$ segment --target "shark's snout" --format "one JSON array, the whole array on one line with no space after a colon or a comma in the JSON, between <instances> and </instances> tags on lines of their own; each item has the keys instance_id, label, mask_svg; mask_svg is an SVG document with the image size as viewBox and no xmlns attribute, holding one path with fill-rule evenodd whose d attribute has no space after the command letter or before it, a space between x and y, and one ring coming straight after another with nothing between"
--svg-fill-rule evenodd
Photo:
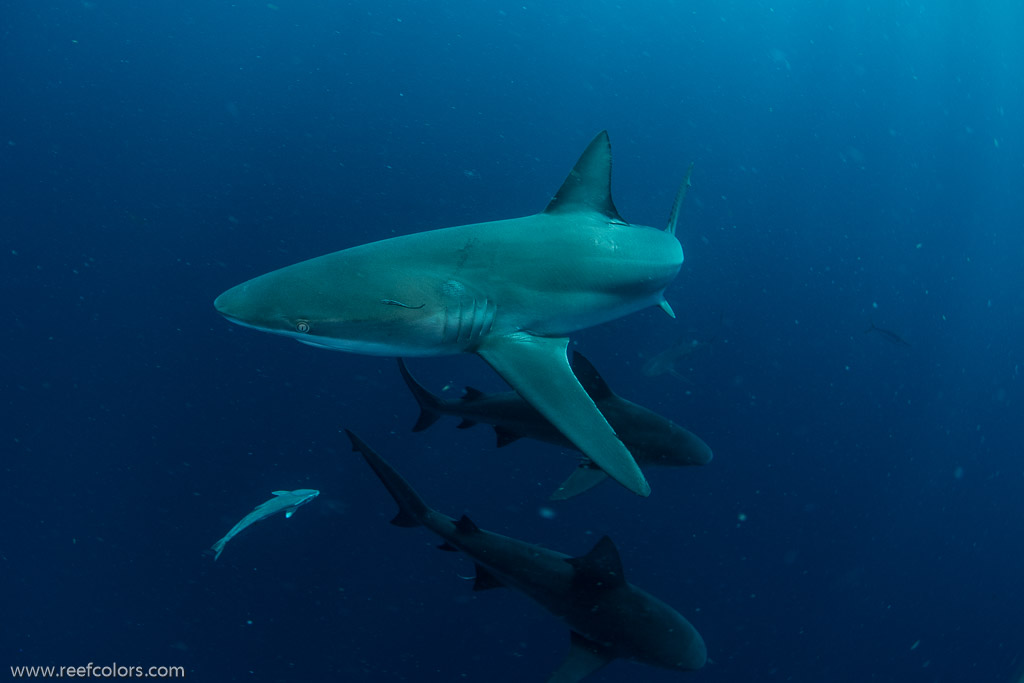
<instances>
[{"instance_id":1,"label":"shark's snout","mask_svg":"<svg viewBox=\"0 0 1024 683\"><path fill-rule=\"evenodd\" d=\"M219 313L234 322L247 322L246 317L246 311L248 307L246 303L247 297L245 292L246 284L242 284L231 288L219 295L214 301L214 307Z\"/></svg>"}]
</instances>

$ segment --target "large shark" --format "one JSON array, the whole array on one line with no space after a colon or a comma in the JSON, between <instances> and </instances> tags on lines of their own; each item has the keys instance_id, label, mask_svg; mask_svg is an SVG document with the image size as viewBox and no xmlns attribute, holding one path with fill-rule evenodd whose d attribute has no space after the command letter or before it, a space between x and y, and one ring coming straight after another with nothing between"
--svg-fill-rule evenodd
<instances>
[{"instance_id":1,"label":"large shark","mask_svg":"<svg viewBox=\"0 0 1024 683\"><path fill-rule=\"evenodd\" d=\"M611 154L607 132L600 132L588 146L544 212L526 217L433 230L361 245L276 270L229 289L214 301L215 308L231 321L329 349L384 356L432 356L469 352L478 354L600 468L631 491L646 497L651 489L635 461L573 375L566 356L569 333L655 305L674 317L663 292L681 268L684 252L674 233L689 176L680 188L665 231L631 225L622 219L613 205L610 188Z\"/></svg>"},{"instance_id":2,"label":"large shark","mask_svg":"<svg viewBox=\"0 0 1024 683\"><path fill-rule=\"evenodd\" d=\"M707 464L712 458L712 451L702 439L663 416L623 398L613 392L593 365L581 353L573 351L571 367L578 380L641 467L653 465L675 467ZM463 397L455 399L443 399L431 393L412 376L403 360L398 360L400 372L422 411L412 431L423 431L445 414L460 418L459 428L468 428L480 423L493 425L499 449L522 437L532 438L563 447L574 448L573 444L535 409L514 392L487 394L468 386ZM585 457L579 466L551 496L552 500L564 500L583 493L606 479L607 475Z\"/></svg>"},{"instance_id":3,"label":"large shark","mask_svg":"<svg viewBox=\"0 0 1024 683\"><path fill-rule=\"evenodd\" d=\"M505 586L519 590L565 622L570 628L570 650L564 661L548 679L548 683L576 683L614 659L621 658L675 670L699 670L707 661L706 645L694 626L669 605L626 581L616 546L606 535L584 556L575 557L481 529L465 515L457 520L428 507L411 486L390 465L359 438L346 430L356 451L360 452L400 507L392 523L404 527L424 526L444 539L441 549L462 551L474 561L476 570L474 589L478 591Z\"/></svg>"}]
</instances>

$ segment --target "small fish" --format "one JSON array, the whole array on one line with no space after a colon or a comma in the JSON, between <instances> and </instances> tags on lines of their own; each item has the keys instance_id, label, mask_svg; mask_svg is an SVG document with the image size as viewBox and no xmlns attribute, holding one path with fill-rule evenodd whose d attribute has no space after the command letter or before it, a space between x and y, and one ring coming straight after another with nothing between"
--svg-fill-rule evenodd
<instances>
[{"instance_id":1,"label":"small fish","mask_svg":"<svg viewBox=\"0 0 1024 683\"><path fill-rule=\"evenodd\" d=\"M247 527L284 510L286 518L290 518L297 508L314 500L319 494L319 490L309 489L298 489L291 491L273 491L275 497L259 505L234 526L226 535L215 543L212 548L215 553L214 560L218 559L226 543Z\"/></svg>"},{"instance_id":2,"label":"small fish","mask_svg":"<svg viewBox=\"0 0 1024 683\"><path fill-rule=\"evenodd\" d=\"M911 344L894 332L886 329L877 327L873 322L869 322L869 327L864 333L876 332L886 340L894 345L903 346L911 346Z\"/></svg>"}]
</instances>

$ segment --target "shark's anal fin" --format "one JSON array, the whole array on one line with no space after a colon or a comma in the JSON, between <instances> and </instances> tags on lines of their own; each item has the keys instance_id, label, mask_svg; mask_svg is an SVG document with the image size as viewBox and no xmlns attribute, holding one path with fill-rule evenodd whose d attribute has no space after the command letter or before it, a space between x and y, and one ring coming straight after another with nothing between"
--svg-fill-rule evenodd
<instances>
[{"instance_id":1,"label":"shark's anal fin","mask_svg":"<svg viewBox=\"0 0 1024 683\"><path fill-rule=\"evenodd\" d=\"M566 355L568 342L566 338L541 337L521 332L506 336L486 338L477 351L522 397L543 415L588 457L611 477L638 495L649 496L650 487L632 456L573 374Z\"/></svg>"},{"instance_id":2,"label":"shark's anal fin","mask_svg":"<svg viewBox=\"0 0 1024 683\"><path fill-rule=\"evenodd\" d=\"M548 679L546 683L577 683L602 668L613 659L608 647L587 638L574 631L570 631L571 640L570 648L564 660Z\"/></svg>"}]
</instances>

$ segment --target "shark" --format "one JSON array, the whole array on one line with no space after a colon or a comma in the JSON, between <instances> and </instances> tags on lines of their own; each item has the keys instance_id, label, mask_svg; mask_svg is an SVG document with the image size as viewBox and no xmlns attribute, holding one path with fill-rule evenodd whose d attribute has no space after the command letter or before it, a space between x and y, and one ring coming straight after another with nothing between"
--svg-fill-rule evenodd
<instances>
[{"instance_id":1,"label":"shark","mask_svg":"<svg viewBox=\"0 0 1024 683\"><path fill-rule=\"evenodd\" d=\"M548 679L548 683L577 683L612 661L619 658L683 672L702 668L707 660L707 646L696 628L674 608L626 580L619 552L611 539L604 535L585 556L573 556L482 529L464 515L457 520L427 506L410 484L383 458L351 431L346 430L355 451L360 453L399 506L399 512L391 523L401 527L423 526L444 539L440 549L463 552L475 563L474 591L506 587L520 591L567 624L570 630L569 653Z\"/></svg>"},{"instance_id":2,"label":"shark","mask_svg":"<svg viewBox=\"0 0 1024 683\"><path fill-rule=\"evenodd\" d=\"M540 412L582 452L612 478L637 495L649 496L650 486L630 453L573 374L567 358L568 334L656 305L675 318L663 292L680 271L684 256L676 231L681 206L689 184L689 172L679 190L665 230L628 224L617 211L611 197L611 147L606 130L592 140L543 212L524 217L429 230L360 245L280 268L230 288L215 299L214 308L232 322L323 348L370 355L418 357L475 353L485 360L518 394Z\"/></svg>"},{"instance_id":3,"label":"shark","mask_svg":"<svg viewBox=\"0 0 1024 683\"><path fill-rule=\"evenodd\" d=\"M598 371L583 354L573 351L571 367L575 376L640 466L682 466L705 465L711 461L713 456L711 449L701 438L659 414L625 399L613 392ZM532 406L513 391L489 394L468 386L463 396L457 399L443 399L431 393L414 378L403 359L398 359L400 372L422 411L412 430L417 432L425 430L443 416L453 416L461 419L458 427L464 429L480 423L492 425L496 434L497 448L501 448L523 437L531 438L566 448L575 448L573 444ZM585 492L607 479L607 474L585 456L569 478L551 495L551 500L565 500Z\"/></svg>"},{"instance_id":4,"label":"shark","mask_svg":"<svg viewBox=\"0 0 1024 683\"><path fill-rule=\"evenodd\" d=\"M281 490L272 492L274 497L258 506L230 529L225 536L212 545L211 550L215 552L214 561L218 559L226 544L239 533L253 524L283 511L286 518L290 518L298 508L311 502L319 495L319 491L314 489L297 489L292 491Z\"/></svg>"}]
</instances>

